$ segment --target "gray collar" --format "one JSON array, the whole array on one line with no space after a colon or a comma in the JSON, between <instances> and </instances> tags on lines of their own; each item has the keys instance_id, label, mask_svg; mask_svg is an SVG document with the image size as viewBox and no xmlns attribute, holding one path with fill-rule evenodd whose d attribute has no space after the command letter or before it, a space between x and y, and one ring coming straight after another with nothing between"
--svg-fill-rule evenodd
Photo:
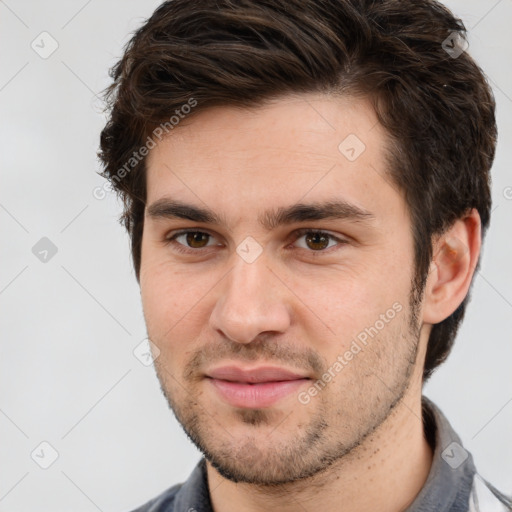
<instances>
[{"instance_id":1,"label":"gray collar","mask_svg":"<svg viewBox=\"0 0 512 512\"><path fill-rule=\"evenodd\" d=\"M476 470L471 454L463 448L461 440L439 408L427 397L422 396L422 403L424 430L427 439L433 450L433 462L425 484L411 505L407 508L405 512L425 512L429 511L444 512L460 512L468 510L471 491Z\"/></svg>"}]
</instances>

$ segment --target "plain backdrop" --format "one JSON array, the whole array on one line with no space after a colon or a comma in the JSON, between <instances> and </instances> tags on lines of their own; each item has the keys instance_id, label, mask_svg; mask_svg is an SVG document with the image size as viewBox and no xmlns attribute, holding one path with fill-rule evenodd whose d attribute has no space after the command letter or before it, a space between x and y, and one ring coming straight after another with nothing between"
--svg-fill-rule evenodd
<instances>
[{"instance_id":1,"label":"plain backdrop","mask_svg":"<svg viewBox=\"0 0 512 512\"><path fill-rule=\"evenodd\" d=\"M109 83L107 71L117 60L131 33L151 14L159 2L154 0L46 0L0 0L0 170L0 258L0 512L61 512L128 511L187 477L201 456L181 430L162 395L152 366L144 366L132 353L146 335L137 283L131 266L128 238L116 219L122 208L111 192L102 200L94 199L93 188L104 185L96 155L100 133L105 121L98 93ZM512 330L511 220L512 216L512 70L512 0L454 0L445 3L463 19L469 30L470 52L486 72L496 94L499 141L493 172L493 219L485 242L481 269L475 278L471 302L451 356L425 387L424 393L440 406L474 458L479 473L505 492L512 493Z\"/></svg>"}]
</instances>

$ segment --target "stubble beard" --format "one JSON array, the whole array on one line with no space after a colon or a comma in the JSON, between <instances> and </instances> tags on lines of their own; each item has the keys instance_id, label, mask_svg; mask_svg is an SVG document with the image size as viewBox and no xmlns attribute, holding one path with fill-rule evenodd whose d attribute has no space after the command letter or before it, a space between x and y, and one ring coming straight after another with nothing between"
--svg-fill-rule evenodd
<instances>
[{"instance_id":1,"label":"stubble beard","mask_svg":"<svg viewBox=\"0 0 512 512\"><path fill-rule=\"evenodd\" d=\"M190 365L183 373L180 386L159 361L155 359L155 367L162 391L170 407L188 437L217 471L226 479L270 488L302 480L324 472L335 462L340 462L365 441L393 412L408 390L415 365L418 348L420 327L416 325L418 301L410 300L410 307L395 334L372 342L385 347L374 349L371 344L365 350L369 357L365 358L358 354L350 364L352 371L349 381L343 379L343 388L337 393L332 392L336 384L336 378L306 406L297 401L297 407L315 407L305 425L301 422L286 427L287 414L277 409L233 409L232 415L238 426L245 425L249 433L241 439L234 437L215 412L208 412L200 402L199 382L193 379ZM246 346L242 345L235 350L250 357L247 359L261 359L262 353L244 352ZM262 344L264 354L279 353L279 347ZM402 347L397 358L396 351L390 359L389 352L393 346Z\"/></svg>"}]
</instances>

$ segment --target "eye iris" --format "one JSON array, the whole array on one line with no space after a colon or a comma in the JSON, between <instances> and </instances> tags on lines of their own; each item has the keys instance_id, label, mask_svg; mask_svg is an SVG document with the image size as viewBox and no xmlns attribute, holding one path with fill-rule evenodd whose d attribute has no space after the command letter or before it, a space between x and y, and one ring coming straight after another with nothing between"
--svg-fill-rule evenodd
<instances>
[{"instance_id":1,"label":"eye iris","mask_svg":"<svg viewBox=\"0 0 512 512\"><path fill-rule=\"evenodd\" d=\"M312 233L306 236L306 240L307 244L312 243L313 245L318 244L322 245L322 247L312 247L310 248L317 249L323 249L328 246L328 241L329 241L328 237L323 234L319 233Z\"/></svg>"},{"instance_id":2,"label":"eye iris","mask_svg":"<svg viewBox=\"0 0 512 512\"><path fill-rule=\"evenodd\" d=\"M199 246L199 247L200 248L205 246L207 242L207 237L209 236L205 233L197 232L189 232L186 236L186 240L187 242L191 247L198 248L198 247L193 244L197 242L201 243L201 237L205 243L205 244Z\"/></svg>"}]
</instances>

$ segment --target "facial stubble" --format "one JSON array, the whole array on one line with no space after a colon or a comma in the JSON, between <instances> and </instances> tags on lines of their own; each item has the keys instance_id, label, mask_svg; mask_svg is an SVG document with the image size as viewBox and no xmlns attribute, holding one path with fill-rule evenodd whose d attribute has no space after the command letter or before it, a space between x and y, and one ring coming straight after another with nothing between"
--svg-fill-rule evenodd
<instances>
[{"instance_id":1,"label":"facial stubble","mask_svg":"<svg viewBox=\"0 0 512 512\"><path fill-rule=\"evenodd\" d=\"M386 337L377 338L350 362L352 370L347 380L340 377L346 369L337 376L343 388L336 393L329 391L336 387L336 378L307 405L296 402L300 414L310 410L307 421L294 422L293 413L274 408L254 409L232 408L230 412L230 425L245 426L243 436L231 433L229 427L216 410L208 411L201 401L203 383L198 377L197 369L213 357L217 359L276 361L276 364L293 363L297 368L313 369L315 375L322 376L329 365L315 351L307 350L302 354L266 339L246 345L225 341L222 345L205 347L194 354L178 380L169 372L161 358L155 359L155 367L162 391L170 407L188 437L222 476L234 482L241 482L267 487L274 487L308 478L325 471L334 463L349 455L390 416L408 390L415 365L419 341L418 311L419 301L417 295L410 300L409 309L401 320L399 327ZM397 348L391 358L389 351ZM392 362L388 367L381 361Z\"/></svg>"}]
</instances>

